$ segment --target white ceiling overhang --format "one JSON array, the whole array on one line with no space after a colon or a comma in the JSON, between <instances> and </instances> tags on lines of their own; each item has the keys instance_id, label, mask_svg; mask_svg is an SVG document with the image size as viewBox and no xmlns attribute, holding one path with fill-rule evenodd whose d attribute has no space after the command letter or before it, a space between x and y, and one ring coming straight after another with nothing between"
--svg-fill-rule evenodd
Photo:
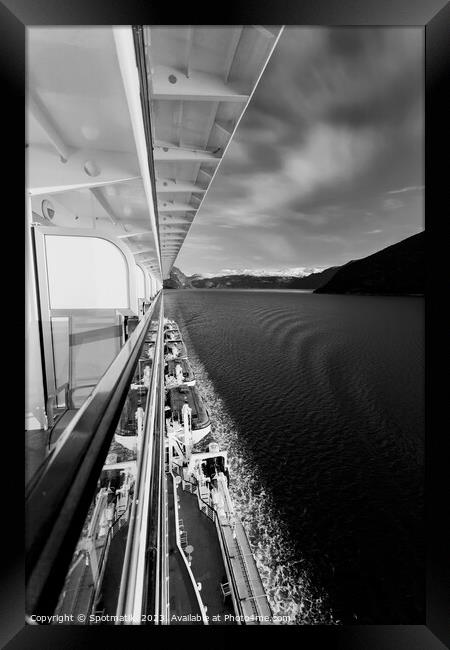
<instances>
[{"instance_id":1,"label":"white ceiling overhang","mask_svg":"<svg viewBox=\"0 0 450 650\"><path fill-rule=\"evenodd\" d=\"M200 209L229 144L281 33L281 28L256 26L212 27L183 26L177 27L148 27L144 28L145 53L148 82L159 224L163 277L168 276L193 221Z\"/></svg>"},{"instance_id":2,"label":"white ceiling overhang","mask_svg":"<svg viewBox=\"0 0 450 650\"><path fill-rule=\"evenodd\" d=\"M28 43L27 90L27 189L35 216L43 217L42 200L50 201L56 211L52 223L57 226L90 228L120 239L154 278L161 279L160 255L153 198L146 182L149 171L145 139L139 131L140 106L139 79L135 70L135 53L131 27L32 27L27 30Z\"/></svg>"},{"instance_id":3,"label":"white ceiling overhang","mask_svg":"<svg viewBox=\"0 0 450 650\"><path fill-rule=\"evenodd\" d=\"M28 29L27 155L27 189L35 216L43 218L42 201L51 201L55 210L53 223L58 226L96 229L118 238L155 278L167 277L206 196L241 118L280 35L282 28L256 26L212 27L195 26L167 27L33 27Z\"/></svg>"}]
</instances>

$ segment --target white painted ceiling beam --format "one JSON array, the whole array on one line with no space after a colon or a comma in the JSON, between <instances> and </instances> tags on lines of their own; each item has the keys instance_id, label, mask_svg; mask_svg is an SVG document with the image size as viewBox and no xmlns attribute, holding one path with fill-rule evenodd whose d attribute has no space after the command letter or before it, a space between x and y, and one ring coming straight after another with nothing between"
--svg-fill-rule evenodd
<instances>
[{"instance_id":1,"label":"white painted ceiling beam","mask_svg":"<svg viewBox=\"0 0 450 650\"><path fill-rule=\"evenodd\" d=\"M173 222L174 223L177 225L181 226L182 224L183 226L183 222L181 221L175 222L177 221ZM192 222L192 221L187 224L188 225L190 226ZM189 231L189 228L188 229Z\"/></svg>"},{"instance_id":2,"label":"white painted ceiling beam","mask_svg":"<svg viewBox=\"0 0 450 650\"><path fill-rule=\"evenodd\" d=\"M251 26L255 29L262 35L268 39L274 39L276 35L266 28L262 26L258 25Z\"/></svg>"},{"instance_id":3,"label":"white painted ceiling beam","mask_svg":"<svg viewBox=\"0 0 450 650\"><path fill-rule=\"evenodd\" d=\"M155 163L162 162L194 162L206 163L216 165L220 163L220 158L208 152L199 150L194 150L182 147L166 146L155 146L153 155Z\"/></svg>"},{"instance_id":4,"label":"white painted ceiling beam","mask_svg":"<svg viewBox=\"0 0 450 650\"><path fill-rule=\"evenodd\" d=\"M161 225L160 228L161 235L164 236L169 233L177 233L184 234L186 231L186 227L190 226L190 222L186 222L181 225L177 226L171 226Z\"/></svg>"},{"instance_id":5,"label":"white painted ceiling beam","mask_svg":"<svg viewBox=\"0 0 450 650\"><path fill-rule=\"evenodd\" d=\"M165 213L180 212L185 212L190 211L195 212L197 208L189 203L183 203L167 202L167 204L164 202L158 202L158 212L161 214Z\"/></svg>"},{"instance_id":6,"label":"white painted ceiling beam","mask_svg":"<svg viewBox=\"0 0 450 650\"><path fill-rule=\"evenodd\" d=\"M177 69L167 66L155 66L154 73L152 79L153 89L152 100L209 101L222 102L220 101L245 103L248 101L248 95L240 92L213 75L197 72L190 72L189 78L182 74Z\"/></svg>"},{"instance_id":7,"label":"white painted ceiling beam","mask_svg":"<svg viewBox=\"0 0 450 650\"><path fill-rule=\"evenodd\" d=\"M157 268L158 264L158 260L155 255L151 256L150 255L144 258L140 258L138 261L139 264L145 264L151 267L156 266Z\"/></svg>"},{"instance_id":8,"label":"white painted ceiling beam","mask_svg":"<svg viewBox=\"0 0 450 650\"><path fill-rule=\"evenodd\" d=\"M191 54L194 37L194 29L192 26L188 26L187 29L186 52L185 58L186 62L186 68L185 73L187 78L191 77L190 76L191 70Z\"/></svg>"},{"instance_id":9,"label":"white painted ceiling beam","mask_svg":"<svg viewBox=\"0 0 450 650\"><path fill-rule=\"evenodd\" d=\"M213 125L213 127L217 129L221 134L226 136L228 139L231 135L231 131L226 128L225 127L224 125L219 122L215 121Z\"/></svg>"},{"instance_id":10,"label":"white painted ceiling beam","mask_svg":"<svg viewBox=\"0 0 450 650\"><path fill-rule=\"evenodd\" d=\"M193 193L191 192L202 193L206 191L206 190L193 182L187 181L179 181L172 179L164 178L156 179L156 186L157 194L172 193L178 192L183 193Z\"/></svg>"},{"instance_id":11,"label":"white painted ceiling beam","mask_svg":"<svg viewBox=\"0 0 450 650\"><path fill-rule=\"evenodd\" d=\"M137 257L138 255L147 254L151 252L153 253L157 253L156 252L154 248L148 248L146 249L145 249L137 251L133 251L133 255ZM150 258L148 259L152 259L154 258Z\"/></svg>"},{"instance_id":12,"label":"white painted ceiling beam","mask_svg":"<svg viewBox=\"0 0 450 650\"><path fill-rule=\"evenodd\" d=\"M116 213L103 193L103 189L97 187L89 189L98 202L108 215L112 222L115 227L119 223L123 230L123 226L120 222L120 217Z\"/></svg>"},{"instance_id":13,"label":"white painted ceiling beam","mask_svg":"<svg viewBox=\"0 0 450 650\"><path fill-rule=\"evenodd\" d=\"M178 146L182 147L182 140L183 118L183 101L180 101L179 109L177 114L176 117L176 126L177 138Z\"/></svg>"},{"instance_id":14,"label":"white painted ceiling beam","mask_svg":"<svg viewBox=\"0 0 450 650\"><path fill-rule=\"evenodd\" d=\"M168 214L164 214L159 221L160 225L165 226L171 226L175 224L179 224L193 223L195 214L189 213L184 215L180 214L174 215Z\"/></svg>"},{"instance_id":15,"label":"white painted ceiling beam","mask_svg":"<svg viewBox=\"0 0 450 650\"><path fill-rule=\"evenodd\" d=\"M208 117L203 127L205 135L204 139L203 144L206 150L210 138L213 126L217 113L219 106L219 102L212 102ZM217 150L212 152L214 155L217 154L220 149L219 147Z\"/></svg>"},{"instance_id":16,"label":"white painted ceiling beam","mask_svg":"<svg viewBox=\"0 0 450 650\"><path fill-rule=\"evenodd\" d=\"M204 170L200 169L198 173L199 174L201 174L205 176L209 179L211 179L212 178L214 174L206 171L207 170Z\"/></svg>"},{"instance_id":17,"label":"white painted ceiling beam","mask_svg":"<svg viewBox=\"0 0 450 650\"><path fill-rule=\"evenodd\" d=\"M134 177L120 178L115 180L101 181L97 182L93 179L84 183L73 184L57 186L41 187L32 188L28 190L29 195L33 196L37 196L45 194L54 194L63 192L94 188L99 187L107 187L118 183L122 183L139 180L143 177L140 176L132 176ZM198 192L202 190L194 190Z\"/></svg>"},{"instance_id":18,"label":"white painted ceiling beam","mask_svg":"<svg viewBox=\"0 0 450 650\"><path fill-rule=\"evenodd\" d=\"M167 231L163 231L162 230L161 235L165 240L177 238L176 239L182 238L186 236L186 230L178 230L174 229L172 230Z\"/></svg>"},{"instance_id":19,"label":"white painted ceiling beam","mask_svg":"<svg viewBox=\"0 0 450 650\"><path fill-rule=\"evenodd\" d=\"M154 148L161 147L161 148L176 149L202 154L206 153L208 154L215 155L215 152L213 151L214 147L208 147L202 144L198 144L197 146L191 145L180 145L175 141L175 137L173 141L158 139L154 140ZM212 125L213 120L212 118L214 115L213 110L210 111L210 116L207 120L203 120L202 130L206 131L207 129L205 125ZM211 103L211 109L217 110L218 103L214 102L215 103Z\"/></svg>"},{"instance_id":20,"label":"white painted ceiling beam","mask_svg":"<svg viewBox=\"0 0 450 650\"><path fill-rule=\"evenodd\" d=\"M123 235L118 235L118 238L124 239L128 238L132 238L137 236L148 235L153 235L152 231L147 230L143 230L143 231L131 233L121 234Z\"/></svg>"},{"instance_id":21,"label":"white painted ceiling beam","mask_svg":"<svg viewBox=\"0 0 450 650\"><path fill-rule=\"evenodd\" d=\"M171 223L173 223L178 226L186 225L190 226L192 223L192 221L188 222L188 223L180 221L175 221ZM188 229L189 231L189 228Z\"/></svg>"},{"instance_id":22,"label":"white painted ceiling beam","mask_svg":"<svg viewBox=\"0 0 450 650\"><path fill-rule=\"evenodd\" d=\"M112 152L101 150L76 150L64 164L49 145L30 145L27 150L27 181L28 191L30 195L43 193L43 189L51 189L51 193L73 189L81 189L122 182L140 177L140 173L135 154ZM96 175L91 175L93 170Z\"/></svg>"},{"instance_id":23,"label":"white painted ceiling beam","mask_svg":"<svg viewBox=\"0 0 450 650\"><path fill-rule=\"evenodd\" d=\"M243 26L234 29L230 29L230 42L228 50L226 55L224 59L223 72L223 77L225 84L228 80L229 74L243 30Z\"/></svg>"},{"instance_id":24,"label":"white painted ceiling beam","mask_svg":"<svg viewBox=\"0 0 450 650\"><path fill-rule=\"evenodd\" d=\"M61 162L66 163L71 154L71 149L67 146L58 130L54 124L50 114L39 96L31 90L28 95L28 109L43 130L50 143L59 155Z\"/></svg>"}]
</instances>

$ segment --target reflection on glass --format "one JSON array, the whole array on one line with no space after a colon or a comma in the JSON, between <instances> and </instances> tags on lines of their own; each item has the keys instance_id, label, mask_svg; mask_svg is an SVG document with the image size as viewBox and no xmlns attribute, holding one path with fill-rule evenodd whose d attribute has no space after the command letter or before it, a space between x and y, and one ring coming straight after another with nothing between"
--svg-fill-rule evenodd
<instances>
[{"instance_id":1,"label":"reflection on glass","mask_svg":"<svg viewBox=\"0 0 450 650\"><path fill-rule=\"evenodd\" d=\"M55 367L55 384L57 388L55 397L56 401L55 406L58 408L70 408L67 403L68 391L61 389L69 385L70 377L70 355L69 350L70 342L70 325L68 317L51 317L51 326L53 349L53 355Z\"/></svg>"},{"instance_id":2,"label":"reflection on glass","mask_svg":"<svg viewBox=\"0 0 450 650\"><path fill-rule=\"evenodd\" d=\"M136 480L136 475L144 430L144 423L148 392L153 380L154 353L159 314L155 314L149 327L117 427L96 486L96 492L88 512L82 532L76 547L55 614L60 615L73 615L76 623L78 615L82 614L88 624L90 614L114 615L116 612L128 533L128 527Z\"/></svg>"}]
</instances>

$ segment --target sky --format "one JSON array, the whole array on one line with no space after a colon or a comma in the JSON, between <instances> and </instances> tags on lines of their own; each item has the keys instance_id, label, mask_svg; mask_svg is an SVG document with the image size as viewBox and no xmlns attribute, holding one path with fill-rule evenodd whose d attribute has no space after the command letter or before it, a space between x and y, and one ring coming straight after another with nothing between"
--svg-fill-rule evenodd
<instances>
[{"instance_id":1,"label":"sky","mask_svg":"<svg viewBox=\"0 0 450 650\"><path fill-rule=\"evenodd\" d=\"M422 28L360 28L286 27L267 66L175 263L186 274L215 274L246 269L271 271L305 269L305 273L345 263L366 256L424 229L424 37Z\"/></svg>"}]
</instances>

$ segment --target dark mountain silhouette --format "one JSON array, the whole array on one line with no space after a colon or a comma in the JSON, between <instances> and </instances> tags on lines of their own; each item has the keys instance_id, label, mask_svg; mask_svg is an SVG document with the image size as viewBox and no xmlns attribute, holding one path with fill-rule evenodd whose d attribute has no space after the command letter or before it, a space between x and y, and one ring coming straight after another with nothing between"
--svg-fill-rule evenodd
<instances>
[{"instance_id":1,"label":"dark mountain silhouette","mask_svg":"<svg viewBox=\"0 0 450 650\"><path fill-rule=\"evenodd\" d=\"M315 293L364 294L397 295L423 295L425 291L425 263L424 259L425 245L425 232L423 231L362 259L351 261L338 269L331 279L323 285L315 289Z\"/></svg>"},{"instance_id":2,"label":"dark mountain silhouette","mask_svg":"<svg viewBox=\"0 0 450 650\"><path fill-rule=\"evenodd\" d=\"M163 280L163 288L168 289L175 289L192 288L189 277L183 274L181 270L174 266L170 272L170 278Z\"/></svg>"}]
</instances>

